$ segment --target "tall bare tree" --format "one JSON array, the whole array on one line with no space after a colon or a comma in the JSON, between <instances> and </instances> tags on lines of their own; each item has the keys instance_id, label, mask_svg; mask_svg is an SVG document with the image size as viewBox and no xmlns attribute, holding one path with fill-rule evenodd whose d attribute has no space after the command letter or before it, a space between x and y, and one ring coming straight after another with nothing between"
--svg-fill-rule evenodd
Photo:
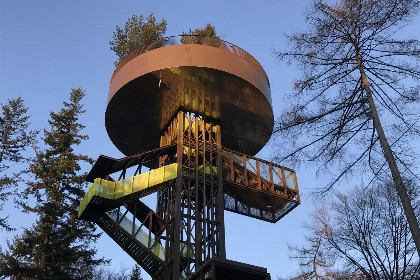
<instances>
[{"instance_id":1,"label":"tall bare tree","mask_svg":"<svg viewBox=\"0 0 420 280\"><path fill-rule=\"evenodd\" d=\"M416 255L416 249L399 198L396 193L392 182L388 182L383 185L377 185L368 189L356 188L346 193L336 193L333 202L316 210L312 215L311 223L306 227L306 245L292 249L293 256L299 259L303 272L289 279L301 280L306 279L356 279L389 280L397 279L406 280L420 278L420 262ZM418 192L409 180L407 184L410 196L417 199L413 199L418 215L420 203Z\"/></svg>"},{"instance_id":2,"label":"tall bare tree","mask_svg":"<svg viewBox=\"0 0 420 280\"><path fill-rule=\"evenodd\" d=\"M130 272L126 267L122 267L116 272L110 271L110 270L103 267L100 267L95 270L91 279L92 280L143 280L140 267L136 264L131 270Z\"/></svg>"},{"instance_id":3,"label":"tall bare tree","mask_svg":"<svg viewBox=\"0 0 420 280\"><path fill-rule=\"evenodd\" d=\"M278 59L288 61L297 61L302 70L303 77L295 83L295 94L288 98L288 103L293 103L290 109L284 112L277 122L277 143L285 153L276 159L282 161L289 159L319 161L323 163L321 169L324 175L336 166L339 173L334 175L333 179L323 190L329 190L338 182L359 168L363 172L370 172L372 180L382 173L390 174L402 203L419 254L420 256L420 229L406 189L401 178L401 171L419 181L415 150L410 150L410 141L420 136L418 123L419 117L420 41L413 39L400 39L397 32L419 11L419 1L409 0L341 0L337 5L330 5L320 1L315 1L312 9L307 12L309 31L288 36L292 51L277 52Z\"/></svg>"},{"instance_id":4,"label":"tall bare tree","mask_svg":"<svg viewBox=\"0 0 420 280\"><path fill-rule=\"evenodd\" d=\"M312 225L306 225L305 227L311 234L304 236L308 245L301 247L289 246L289 251L292 251L291 259L297 259L302 270L300 273L289 279L290 280L310 280L314 279L316 280L325 279L329 275L333 265L330 261L324 249L324 236L327 232L328 228L325 226L320 228L318 224L314 222ZM315 221L324 217L325 208L318 208L312 215L312 219Z\"/></svg>"}]
</instances>

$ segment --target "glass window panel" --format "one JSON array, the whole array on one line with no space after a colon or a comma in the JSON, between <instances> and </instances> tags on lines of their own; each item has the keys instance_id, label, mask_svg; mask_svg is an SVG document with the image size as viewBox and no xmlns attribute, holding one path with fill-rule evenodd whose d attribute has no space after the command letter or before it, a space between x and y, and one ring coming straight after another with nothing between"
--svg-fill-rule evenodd
<instances>
[{"instance_id":1,"label":"glass window panel","mask_svg":"<svg viewBox=\"0 0 420 280\"><path fill-rule=\"evenodd\" d=\"M149 177L150 171L137 175L133 177L132 189L133 187L133 192L137 192L143 190L149 186Z\"/></svg>"},{"instance_id":2,"label":"glass window panel","mask_svg":"<svg viewBox=\"0 0 420 280\"><path fill-rule=\"evenodd\" d=\"M288 170L284 170L286 184L289 189L291 189L295 190L295 184L294 177L294 173Z\"/></svg>"},{"instance_id":3,"label":"glass window panel","mask_svg":"<svg viewBox=\"0 0 420 280\"><path fill-rule=\"evenodd\" d=\"M246 166L248 170L252 171L253 173L257 174L256 161L255 159L249 158L247 160L247 166Z\"/></svg>"},{"instance_id":4,"label":"glass window panel","mask_svg":"<svg viewBox=\"0 0 420 280\"><path fill-rule=\"evenodd\" d=\"M269 165L267 163L263 162L259 162L259 166L260 176L264 179L270 181Z\"/></svg>"},{"instance_id":5,"label":"glass window panel","mask_svg":"<svg viewBox=\"0 0 420 280\"><path fill-rule=\"evenodd\" d=\"M176 163L166 166L164 166L164 181L170 180L176 178L177 176L177 164Z\"/></svg>"},{"instance_id":6,"label":"glass window panel","mask_svg":"<svg viewBox=\"0 0 420 280\"><path fill-rule=\"evenodd\" d=\"M113 182L101 179L101 184L100 182L101 189L100 187L102 195L99 195L105 198L112 199L113 199L113 197L115 186L115 182Z\"/></svg>"},{"instance_id":7,"label":"glass window panel","mask_svg":"<svg viewBox=\"0 0 420 280\"><path fill-rule=\"evenodd\" d=\"M272 171L273 177L273 183L277 185L282 186L283 184L282 185L281 172L281 168L276 166L272 166L273 172Z\"/></svg>"},{"instance_id":8,"label":"glass window panel","mask_svg":"<svg viewBox=\"0 0 420 280\"><path fill-rule=\"evenodd\" d=\"M163 182L164 174L164 168L159 168L150 171L149 182L149 186L153 186L155 185Z\"/></svg>"},{"instance_id":9,"label":"glass window panel","mask_svg":"<svg viewBox=\"0 0 420 280\"><path fill-rule=\"evenodd\" d=\"M235 153L232 153L234 162L242 166L243 166L243 156Z\"/></svg>"},{"instance_id":10,"label":"glass window panel","mask_svg":"<svg viewBox=\"0 0 420 280\"><path fill-rule=\"evenodd\" d=\"M115 199L128 195L132 193L132 181L133 177L132 177L116 182L115 185L115 189L114 196L113 198Z\"/></svg>"}]
</instances>

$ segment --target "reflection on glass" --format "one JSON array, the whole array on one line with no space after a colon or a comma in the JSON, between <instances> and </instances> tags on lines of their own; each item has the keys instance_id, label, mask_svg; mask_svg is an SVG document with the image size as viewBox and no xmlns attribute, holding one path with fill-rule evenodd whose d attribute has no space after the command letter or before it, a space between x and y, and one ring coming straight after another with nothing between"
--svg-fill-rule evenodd
<instances>
[{"instance_id":1,"label":"reflection on glass","mask_svg":"<svg viewBox=\"0 0 420 280\"><path fill-rule=\"evenodd\" d=\"M211 37L205 37L193 35L178 35L164 38L154 41L146 45L142 45L137 49L131 52L125 57L121 61L115 69L114 73L118 72L119 69L129 61L139 55L152 50L162 47L175 45L188 44L197 44L206 45L223 49L228 51L242 58L254 66L262 73L264 77L268 80L267 76L264 70L258 61L251 55L244 50L239 47L235 45L217 38Z\"/></svg>"}]
</instances>

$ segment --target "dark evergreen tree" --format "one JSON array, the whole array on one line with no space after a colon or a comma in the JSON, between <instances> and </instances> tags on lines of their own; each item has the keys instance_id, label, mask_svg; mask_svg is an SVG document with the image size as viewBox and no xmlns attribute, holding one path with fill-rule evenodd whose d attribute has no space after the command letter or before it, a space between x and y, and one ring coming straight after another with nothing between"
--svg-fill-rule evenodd
<instances>
[{"instance_id":1,"label":"dark evergreen tree","mask_svg":"<svg viewBox=\"0 0 420 280\"><path fill-rule=\"evenodd\" d=\"M91 279L95 266L101 264L104 260L95 258L96 249L92 246L100 235L95 233L95 224L77 219L77 214L79 203L87 186L84 180L84 174L80 173L82 163L92 163L91 159L87 156L76 153L75 147L88 137L79 133L85 126L79 123L79 118L84 111L81 101L84 95L84 91L80 89L72 89L69 101L64 103L64 107L57 113L51 112L49 121L50 129L44 131L45 150L37 152L36 157L29 166L29 175L33 178L26 182L27 186L21 198L20 205L25 211L36 214L38 218L32 227L24 230L23 234L14 238L13 242L8 242L8 249L0 254L0 274L17 279Z\"/></svg>"},{"instance_id":2,"label":"dark evergreen tree","mask_svg":"<svg viewBox=\"0 0 420 280\"><path fill-rule=\"evenodd\" d=\"M13 165L24 162L28 159L23 154L27 147L35 143L36 132L32 131L29 131L29 115L27 114L28 108L24 106L24 101L20 98L10 100L5 104L1 105L2 111L0 117L0 190L0 211L2 211L6 199L11 199L12 191L12 187L16 185L20 177L19 173L22 171L15 168L11 171L10 169ZM12 230L7 221L7 217L0 216L0 229Z\"/></svg>"}]
</instances>

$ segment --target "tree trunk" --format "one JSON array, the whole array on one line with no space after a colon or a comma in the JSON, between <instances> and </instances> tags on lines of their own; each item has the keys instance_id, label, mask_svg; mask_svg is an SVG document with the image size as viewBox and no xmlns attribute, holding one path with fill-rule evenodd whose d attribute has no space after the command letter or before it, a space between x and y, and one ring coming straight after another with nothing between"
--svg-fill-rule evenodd
<instances>
[{"instance_id":1,"label":"tree trunk","mask_svg":"<svg viewBox=\"0 0 420 280\"><path fill-rule=\"evenodd\" d=\"M49 236L47 232L43 240L43 250L41 251L41 255L40 260L39 267L41 275L38 275L42 280L45 276L46 260L47 256L46 252L46 248L49 242ZM46 227L51 228L51 224L49 222Z\"/></svg>"},{"instance_id":2,"label":"tree trunk","mask_svg":"<svg viewBox=\"0 0 420 280\"><path fill-rule=\"evenodd\" d=\"M384 155L390 169L395 186L403 207L404 212L407 219L413 239L415 243L419 258L420 256L420 228L409 197L397 165L392 151L390 147L382 127L379 116L377 112L367 76L365 72L359 50L359 42L354 23L352 18L350 18L351 26L352 27L353 43L356 53L356 58L358 67L362 80L364 88L365 89L374 126L377 132L381 147L383 149Z\"/></svg>"},{"instance_id":3,"label":"tree trunk","mask_svg":"<svg viewBox=\"0 0 420 280\"><path fill-rule=\"evenodd\" d=\"M47 253L45 250L50 240L51 233L53 228L53 218L50 214L49 218L49 222L47 224L47 229L45 232L45 236L43 242L44 246L44 250L41 253L40 264L40 268L42 272L41 272L44 278L45 274L45 272L46 264ZM65 158L64 154L62 154L60 160L60 164L59 166L61 174L63 171L64 160ZM55 191L58 192L59 190L60 184L60 180L57 179L55 185ZM56 203L57 201L55 194L52 198L52 202Z\"/></svg>"},{"instance_id":4,"label":"tree trunk","mask_svg":"<svg viewBox=\"0 0 420 280\"><path fill-rule=\"evenodd\" d=\"M363 84L365 89L371 112L374 126L378 134L379 141L384 153L385 158L391 171L392 177L400 199L410 228L411 233L417 249L418 254L420 257L420 230L418 222L416 217L409 197L394 157L382 127L376 108L370 88L369 82L365 73L358 50L356 50L356 57Z\"/></svg>"},{"instance_id":5,"label":"tree trunk","mask_svg":"<svg viewBox=\"0 0 420 280\"><path fill-rule=\"evenodd\" d=\"M315 279L317 280L319 279L318 276L316 264L316 260L318 253L321 243L321 235L320 238L318 242L315 254L313 260L313 267Z\"/></svg>"}]
</instances>

